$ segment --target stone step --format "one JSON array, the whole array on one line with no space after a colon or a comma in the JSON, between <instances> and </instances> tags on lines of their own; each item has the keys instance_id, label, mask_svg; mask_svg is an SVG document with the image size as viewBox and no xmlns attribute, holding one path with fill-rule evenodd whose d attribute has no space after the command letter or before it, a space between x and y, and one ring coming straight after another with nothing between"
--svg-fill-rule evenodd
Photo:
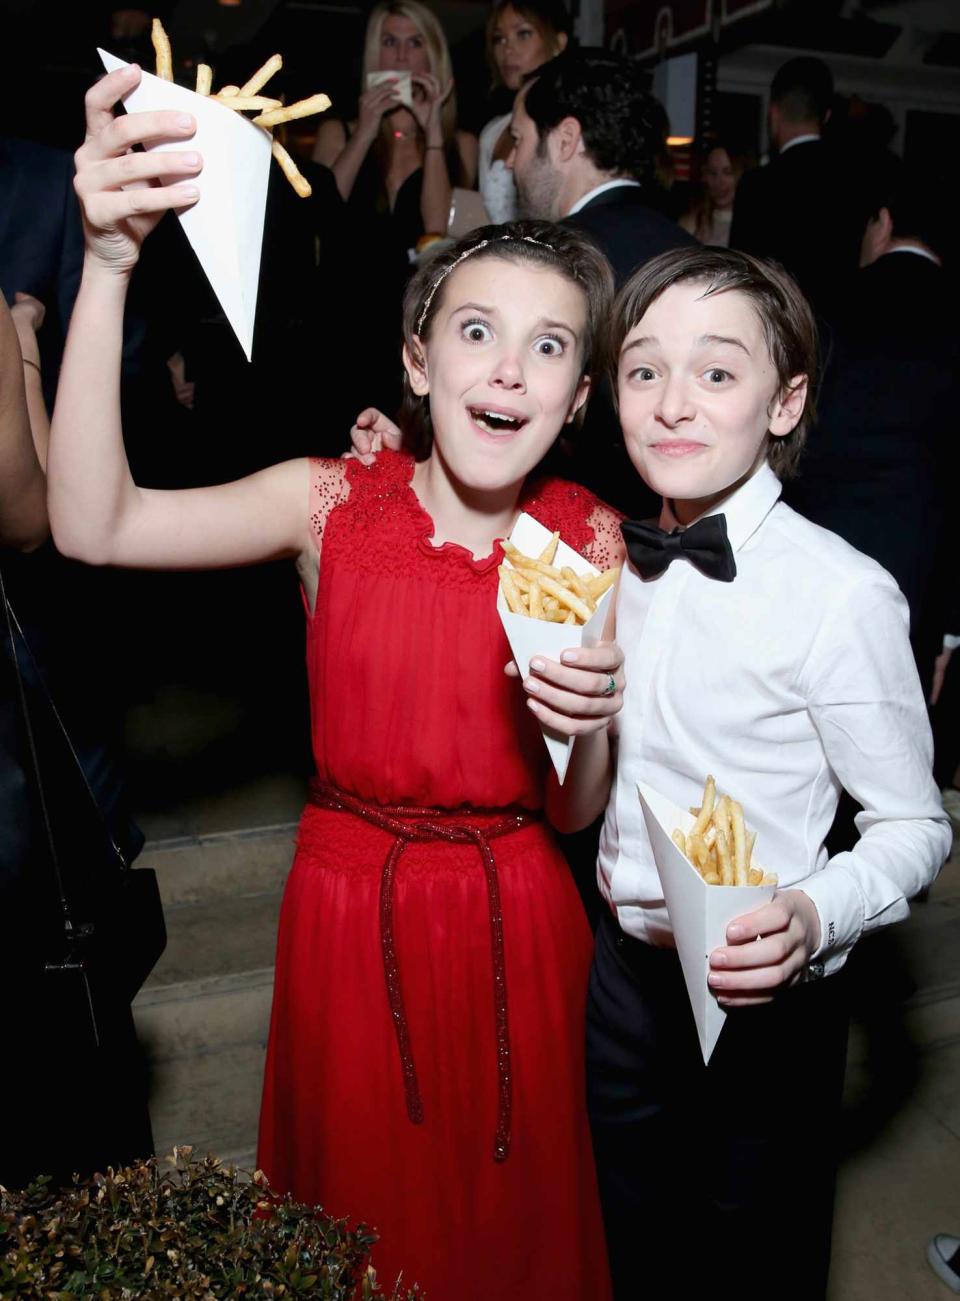
<instances>
[{"instance_id":1,"label":"stone step","mask_svg":"<svg viewBox=\"0 0 960 1301\"><path fill-rule=\"evenodd\" d=\"M137 862L138 866L154 868L166 910L186 904L202 904L217 899L267 893L282 888L294 856L297 822L287 821L273 825L199 835L184 835L148 841Z\"/></svg>"},{"instance_id":2,"label":"stone step","mask_svg":"<svg viewBox=\"0 0 960 1301\"><path fill-rule=\"evenodd\" d=\"M273 984L273 965L281 889L174 904L166 908L168 947L134 1004L134 1014L150 1068L150 1104L157 1150L166 1153L174 1144L192 1143L199 1152L213 1151L225 1157L254 1147ZM182 870L172 850L170 875L177 876ZM165 893L166 868L160 867L161 892ZM254 864L251 874L266 870Z\"/></svg>"},{"instance_id":3,"label":"stone step","mask_svg":"<svg viewBox=\"0 0 960 1301\"><path fill-rule=\"evenodd\" d=\"M175 1144L191 1143L199 1153L212 1152L228 1160L254 1151L273 983L272 968L143 990L134 1007L138 1031L150 1064L150 1106L157 1152L168 1153Z\"/></svg>"}]
</instances>

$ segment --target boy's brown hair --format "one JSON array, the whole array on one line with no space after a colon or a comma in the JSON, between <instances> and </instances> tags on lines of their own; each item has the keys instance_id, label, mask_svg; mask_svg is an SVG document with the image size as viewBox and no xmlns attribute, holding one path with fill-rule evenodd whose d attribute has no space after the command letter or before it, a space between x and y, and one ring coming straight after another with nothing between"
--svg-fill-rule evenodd
<instances>
[{"instance_id":1,"label":"boy's brown hair","mask_svg":"<svg viewBox=\"0 0 960 1301\"><path fill-rule=\"evenodd\" d=\"M794 376L808 376L807 396L800 420L788 435L769 439L766 460L781 480L795 475L807 433L815 418L814 392L818 365L817 331L812 311L795 281L776 263L730 249L700 246L667 251L646 262L625 284L615 300L608 340L608 357L615 391L620 352L625 340L650 307L668 288L680 283L703 283L705 296L735 290L747 296L756 311L779 382L778 396L785 395Z\"/></svg>"}]
</instances>

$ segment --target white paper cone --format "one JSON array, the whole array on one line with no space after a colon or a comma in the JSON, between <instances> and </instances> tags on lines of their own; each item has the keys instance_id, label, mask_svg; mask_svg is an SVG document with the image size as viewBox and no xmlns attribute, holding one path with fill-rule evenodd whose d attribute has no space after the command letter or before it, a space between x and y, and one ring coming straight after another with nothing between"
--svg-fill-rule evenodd
<instances>
[{"instance_id":1,"label":"white paper cone","mask_svg":"<svg viewBox=\"0 0 960 1301\"><path fill-rule=\"evenodd\" d=\"M695 820L688 810L679 807L651 788L640 782L638 791L697 1028L704 1062L709 1061L726 1019L726 1012L719 1004L707 983L710 953L726 943L726 927L734 918L761 906L772 899L776 886L732 887L707 885L697 871L672 841L672 831L677 828L688 834Z\"/></svg>"},{"instance_id":2,"label":"white paper cone","mask_svg":"<svg viewBox=\"0 0 960 1301\"><path fill-rule=\"evenodd\" d=\"M522 676L527 678L531 658L538 655L559 662L561 651L581 646L592 646L601 641L613 588L608 590L599 600L597 610L586 624L579 626L556 624L511 613L502 592L498 592L497 605L514 659ZM524 554L535 558L542 552L553 534L530 515L522 512L509 539ZM563 783L575 739L542 727L542 733L559 782ZM570 567L578 576L596 577L599 571L560 539L553 564L557 568Z\"/></svg>"},{"instance_id":3,"label":"white paper cone","mask_svg":"<svg viewBox=\"0 0 960 1301\"><path fill-rule=\"evenodd\" d=\"M267 187L272 147L269 133L218 102L143 71L140 84L123 99L130 112L168 110L187 112L195 117L198 126L193 138L150 145L149 150L182 151L196 148L204 162L197 180L201 194L196 203L176 214L249 361L251 356L259 278ZM108 73L129 65L104 51L97 50Z\"/></svg>"}]
</instances>

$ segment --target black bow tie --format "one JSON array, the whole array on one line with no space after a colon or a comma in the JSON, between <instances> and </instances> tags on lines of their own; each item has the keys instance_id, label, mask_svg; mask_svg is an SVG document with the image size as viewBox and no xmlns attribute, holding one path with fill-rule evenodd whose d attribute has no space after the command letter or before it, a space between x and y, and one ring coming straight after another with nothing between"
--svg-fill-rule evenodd
<instances>
[{"instance_id":1,"label":"black bow tie","mask_svg":"<svg viewBox=\"0 0 960 1301\"><path fill-rule=\"evenodd\" d=\"M673 560L682 558L690 562L707 576L725 582L732 582L736 574L736 564L727 534L725 517L722 513L705 517L684 530L670 533L654 525L636 521L623 521L621 528L631 562L644 579L657 577L665 571Z\"/></svg>"}]
</instances>

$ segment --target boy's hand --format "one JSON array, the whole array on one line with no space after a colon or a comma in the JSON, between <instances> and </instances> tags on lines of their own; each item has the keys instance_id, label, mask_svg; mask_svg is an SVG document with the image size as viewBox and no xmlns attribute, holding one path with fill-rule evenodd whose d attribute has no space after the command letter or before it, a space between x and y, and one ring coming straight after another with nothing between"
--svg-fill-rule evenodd
<instances>
[{"instance_id":1,"label":"boy's hand","mask_svg":"<svg viewBox=\"0 0 960 1301\"><path fill-rule=\"evenodd\" d=\"M749 1006L772 1001L779 989L796 982L820 943L819 915L811 899L802 890L787 890L777 893L769 903L731 922L727 928L727 946L716 949L710 956L709 985L724 1007Z\"/></svg>"},{"instance_id":2,"label":"boy's hand","mask_svg":"<svg viewBox=\"0 0 960 1301\"><path fill-rule=\"evenodd\" d=\"M351 430L351 450L343 454L342 459L357 459L364 465L372 465L378 453L384 448L399 451L402 445L402 435L397 425L375 408L366 408L358 416Z\"/></svg>"}]
</instances>

